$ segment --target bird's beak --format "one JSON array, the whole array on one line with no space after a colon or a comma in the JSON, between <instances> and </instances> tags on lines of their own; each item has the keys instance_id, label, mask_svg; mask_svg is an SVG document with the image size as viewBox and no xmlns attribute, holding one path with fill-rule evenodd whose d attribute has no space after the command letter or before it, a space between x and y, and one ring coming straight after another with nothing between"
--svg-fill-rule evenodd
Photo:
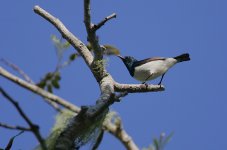
<instances>
[{"instance_id":1,"label":"bird's beak","mask_svg":"<svg viewBox=\"0 0 227 150\"><path fill-rule=\"evenodd\" d=\"M120 55L116 55L123 60L124 58L124 57Z\"/></svg>"}]
</instances>

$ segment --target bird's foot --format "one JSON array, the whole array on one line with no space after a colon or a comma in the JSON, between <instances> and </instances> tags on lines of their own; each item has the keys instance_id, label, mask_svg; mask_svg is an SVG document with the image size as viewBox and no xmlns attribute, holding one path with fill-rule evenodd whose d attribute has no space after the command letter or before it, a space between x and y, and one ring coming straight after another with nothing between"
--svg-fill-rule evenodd
<instances>
[{"instance_id":1,"label":"bird's foot","mask_svg":"<svg viewBox=\"0 0 227 150\"><path fill-rule=\"evenodd\" d=\"M146 87L147 89L148 85L145 80L144 82L141 83L144 84Z\"/></svg>"},{"instance_id":2,"label":"bird's foot","mask_svg":"<svg viewBox=\"0 0 227 150\"><path fill-rule=\"evenodd\" d=\"M160 87L160 89L162 85L162 81L161 80L158 84Z\"/></svg>"},{"instance_id":3,"label":"bird's foot","mask_svg":"<svg viewBox=\"0 0 227 150\"><path fill-rule=\"evenodd\" d=\"M160 89L162 86L162 84L161 83L158 84L159 86Z\"/></svg>"}]
</instances>

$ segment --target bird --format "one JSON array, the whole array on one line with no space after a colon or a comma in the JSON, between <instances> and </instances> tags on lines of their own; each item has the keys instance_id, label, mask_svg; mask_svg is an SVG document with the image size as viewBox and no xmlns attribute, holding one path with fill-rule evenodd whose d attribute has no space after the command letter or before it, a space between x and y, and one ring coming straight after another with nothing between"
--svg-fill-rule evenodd
<instances>
[{"instance_id":1,"label":"bird","mask_svg":"<svg viewBox=\"0 0 227 150\"><path fill-rule=\"evenodd\" d=\"M142 84L146 84L146 81L152 80L157 78L161 76L161 79L158 85L161 85L163 78L166 72L172 67L176 64L180 62L189 61L190 59L190 57L188 53L186 53L179 55L180 56L166 58L162 57L154 57L141 60L138 61L138 60L131 56L126 56L124 57L120 55L117 55L123 62L129 72L131 76L137 80L142 82Z\"/></svg>"}]
</instances>

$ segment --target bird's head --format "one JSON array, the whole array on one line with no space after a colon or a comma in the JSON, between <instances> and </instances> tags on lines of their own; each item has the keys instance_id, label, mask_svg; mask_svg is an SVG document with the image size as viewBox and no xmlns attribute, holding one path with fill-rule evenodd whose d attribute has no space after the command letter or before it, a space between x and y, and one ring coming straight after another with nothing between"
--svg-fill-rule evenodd
<instances>
[{"instance_id":1,"label":"bird's head","mask_svg":"<svg viewBox=\"0 0 227 150\"><path fill-rule=\"evenodd\" d=\"M131 75L133 76L134 68L133 64L137 61L134 57L128 56L122 57L124 56L118 55L117 55L124 63Z\"/></svg>"},{"instance_id":2,"label":"bird's head","mask_svg":"<svg viewBox=\"0 0 227 150\"><path fill-rule=\"evenodd\" d=\"M130 65L131 63L131 66L134 62L138 61L133 57L129 56L122 57L124 56L118 55L117 55L125 64L126 66L126 64Z\"/></svg>"}]
</instances>

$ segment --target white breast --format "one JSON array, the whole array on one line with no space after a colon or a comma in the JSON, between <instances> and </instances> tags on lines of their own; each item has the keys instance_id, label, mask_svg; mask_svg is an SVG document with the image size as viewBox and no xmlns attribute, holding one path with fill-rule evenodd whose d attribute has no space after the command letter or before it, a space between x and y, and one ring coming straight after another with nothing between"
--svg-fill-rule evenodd
<instances>
[{"instance_id":1,"label":"white breast","mask_svg":"<svg viewBox=\"0 0 227 150\"><path fill-rule=\"evenodd\" d=\"M170 68L177 63L177 60L173 58L168 58L164 60L158 60L152 61L142 65L143 66L137 66L135 69L134 75L133 77L138 80L144 82L142 81L146 81L154 79L162 75L167 72L169 68Z\"/></svg>"}]
</instances>

